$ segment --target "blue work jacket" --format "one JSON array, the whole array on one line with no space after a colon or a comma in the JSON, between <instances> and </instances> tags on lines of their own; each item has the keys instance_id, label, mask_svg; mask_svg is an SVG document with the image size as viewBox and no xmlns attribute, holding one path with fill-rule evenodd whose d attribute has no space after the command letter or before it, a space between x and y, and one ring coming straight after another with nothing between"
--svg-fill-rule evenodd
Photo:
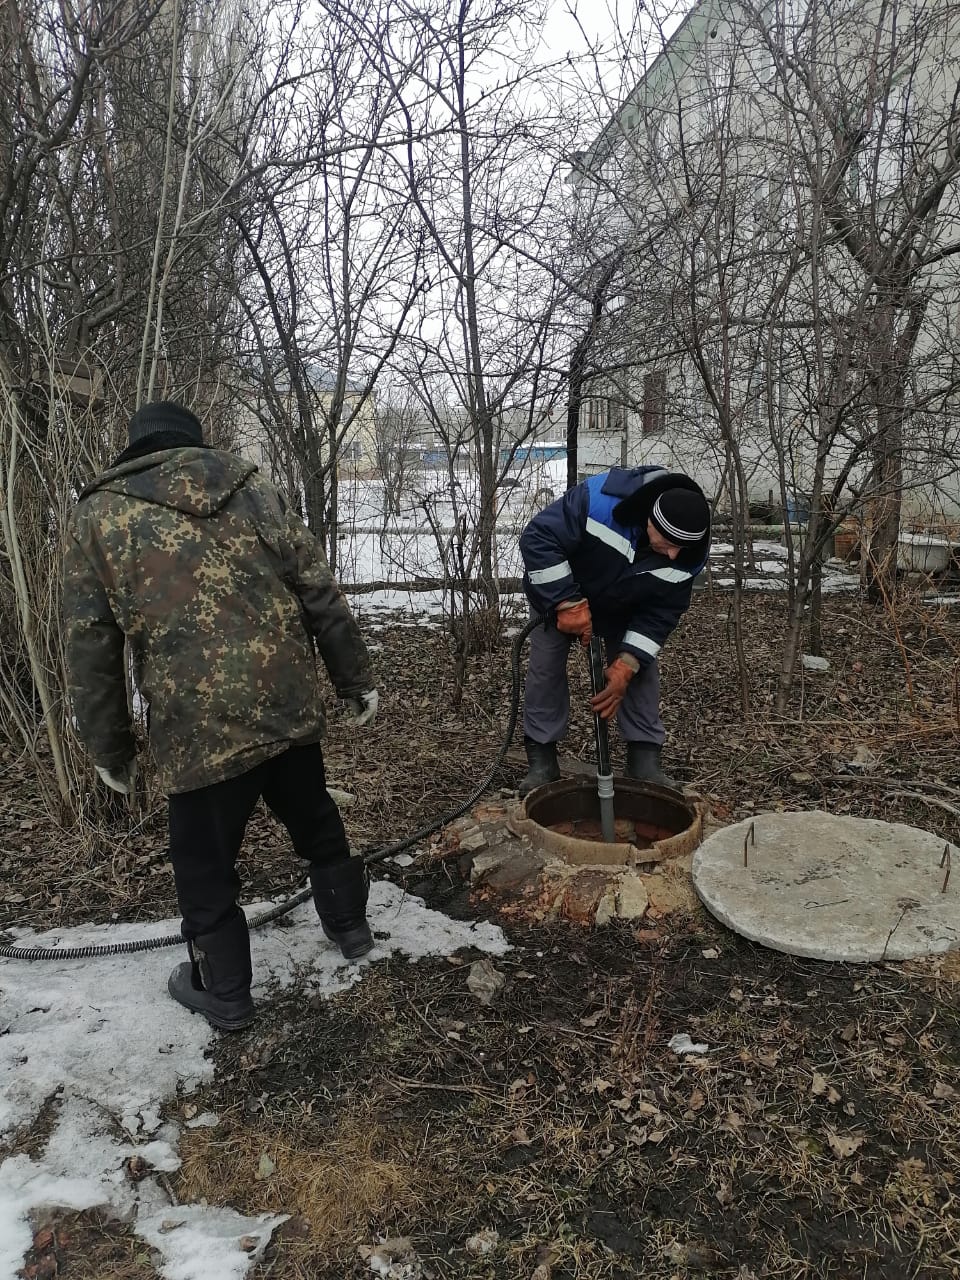
<instances>
[{"instance_id":1,"label":"blue work jacket","mask_svg":"<svg viewBox=\"0 0 960 1280\"><path fill-rule=\"evenodd\" d=\"M530 520L520 537L520 548L525 567L524 588L534 610L550 615L562 601L587 598L597 633L621 650L631 653L643 666L652 662L690 604L693 580L705 565L709 553L710 531L673 561L651 549L646 529L652 505L664 490L679 487L701 490L690 478L653 465L628 469L616 468L581 482Z\"/></svg>"}]
</instances>

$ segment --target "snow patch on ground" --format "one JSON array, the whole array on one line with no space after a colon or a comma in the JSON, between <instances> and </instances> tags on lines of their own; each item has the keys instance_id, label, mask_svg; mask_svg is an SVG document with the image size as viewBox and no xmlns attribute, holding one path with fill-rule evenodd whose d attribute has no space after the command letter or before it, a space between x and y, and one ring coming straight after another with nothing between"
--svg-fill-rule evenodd
<instances>
[{"instance_id":1,"label":"snow patch on ground","mask_svg":"<svg viewBox=\"0 0 960 1280\"><path fill-rule=\"evenodd\" d=\"M160 1176L131 1181L124 1162L136 1155L160 1174L178 1169L179 1126L161 1121L161 1106L213 1076L213 1063L206 1055L215 1033L200 1016L190 1015L166 995L166 977L183 955L176 947L125 955L81 960L0 961L0 1133L8 1138L32 1126L51 1098L57 1114L51 1135L42 1156L15 1155L0 1162L0 1280L14 1280L33 1241L29 1215L36 1210L104 1208L132 1224L135 1232L162 1255L161 1274L168 1280L239 1280L262 1254L282 1216L245 1217L226 1207L172 1205ZM496 925L453 921L383 880L373 882L368 915L375 933L389 934L360 965L347 965L320 932L311 903L298 906L281 925L269 925L253 933L254 997L263 1000L270 988L298 983L311 992L330 995L361 980L365 968L398 951L414 960L467 946L502 955L509 945ZM87 926L40 934L17 930L20 945L75 947L160 937L178 932L179 920L164 920L150 924ZM270 904L249 907L250 915Z\"/></svg>"}]
</instances>

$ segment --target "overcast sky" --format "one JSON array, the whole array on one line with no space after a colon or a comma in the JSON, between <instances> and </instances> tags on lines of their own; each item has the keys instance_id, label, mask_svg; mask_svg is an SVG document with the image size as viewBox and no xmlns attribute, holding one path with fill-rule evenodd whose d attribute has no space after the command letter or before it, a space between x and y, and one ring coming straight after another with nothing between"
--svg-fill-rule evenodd
<instances>
[{"instance_id":1,"label":"overcast sky","mask_svg":"<svg viewBox=\"0 0 960 1280\"><path fill-rule=\"evenodd\" d=\"M691 5L686 0L548 0L546 20L542 29L540 57L544 62L555 62L569 56L580 65L561 75L565 94L593 97L598 116L595 123L599 125L635 85L645 65L661 48L658 28L669 37ZM657 13L656 23L651 19L651 13ZM599 55L595 62L591 54Z\"/></svg>"},{"instance_id":2,"label":"overcast sky","mask_svg":"<svg viewBox=\"0 0 960 1280\"><path fill-rule=\"evenodd\" d=\"M591 42L601 43L609 39L615 27L615 21L603 0L587 4L573 0L551 0L547 20L543 29L543 47L554 56L562 56L567 53L577 55L586 52L584 33ZM570 13L571 7L577 12L577 19Z\"/></svg>"}]
</instances>

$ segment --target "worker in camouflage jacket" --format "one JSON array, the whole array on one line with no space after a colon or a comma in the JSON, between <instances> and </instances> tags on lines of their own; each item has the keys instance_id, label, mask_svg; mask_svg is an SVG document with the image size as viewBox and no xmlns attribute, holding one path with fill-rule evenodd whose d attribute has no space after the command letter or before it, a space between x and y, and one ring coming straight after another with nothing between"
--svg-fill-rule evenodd
<instances>
[{"instance_id":1,"label":"worker in camouflage jacket","mask_svg":"<svg viewBox=\"0 0 960 1280\"><path fill-rule=\"evenodd\" d=\"M341 817L326 787L321 746L325 716L314 653L318 650L338 696L352 708L356 725L373 722L378 702L366 646L317 542L275 487L239 456L204 446L201 424L192 413L169 401L142 406L129 423L129 447L80 496L67 528L63 587L68 682L77 731L105 785L130 795L136 779L136 749L126 693L125 642L129 647L136 685L148 709L149 740L168 799L170 853L190 962L177 966L168 983L171 996L224 1030L247 1026L254 1016L249 931L238 901L236 862L247 822L260 796L289 831L295 850L308 864L314 900L325 934L352 960L372 949L373 940L366 918L367 882L363 861L351 857Z\"/></svg>"},{"instance_id":2,"label":"worker in camouflage jacket","mask_svg":"<svg viewBox=\"0 0 960 1280\"><path fill-rule=\"evenodd\" d=\"M607 720L616 716L627 747L627 776L670 786L677 785L662 770L660 753L666 736L660 713L657 655L689 606L694 579L707 562L710 542L710 508L699 486L688 476L656 466L613 469L579 483L531 519L520 536L525 590L534 612L545 616L545 625L532 632L524 696L524 741L530 769L520 785L521 795L560 777L556 743L566 735L569 718L568 653L574 638L588 645L594 633L603 639L606 651L605 686L592 700L592 710Z\"/></svg>"}]
</instances>

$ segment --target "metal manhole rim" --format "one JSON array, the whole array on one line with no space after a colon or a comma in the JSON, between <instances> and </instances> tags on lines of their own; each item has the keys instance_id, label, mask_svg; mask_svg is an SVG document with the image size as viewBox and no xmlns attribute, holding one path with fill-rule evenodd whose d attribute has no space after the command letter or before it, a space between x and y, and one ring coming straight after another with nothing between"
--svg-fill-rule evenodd
<instances>
[{"instance_id":1,"label":"metal manhole rim","mask_svg":"<svg viewBox=\"0 0 960 1280\"><path fill-rule=\"evenodd\" d=\"M646 863L657 863L693 852L701 842L705 807L700 799L658 784L617 776L614 783L616 793L662 799L685 811L690 820L687 826L669 837L656 841L648 848L641 848L630 842L607 843L559 833L528 815L530 804L537 805L550 796L596 789L594 778L563 778L532 790L508 817L507 825L511 832L565 862L580 865L632 867Z\"/></svg>"}]
</instances>

